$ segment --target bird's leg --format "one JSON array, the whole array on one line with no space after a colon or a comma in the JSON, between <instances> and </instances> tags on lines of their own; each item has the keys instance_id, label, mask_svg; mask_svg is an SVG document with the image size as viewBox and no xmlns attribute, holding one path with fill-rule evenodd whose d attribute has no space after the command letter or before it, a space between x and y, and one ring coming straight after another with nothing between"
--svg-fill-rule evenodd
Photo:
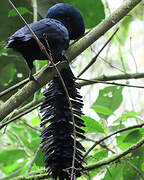
<instances>
[{"instance_id":1,"label":"bird's leg","mask_svg":"<svg viewBox=\"0 0 144 180\"><path fill-rule=\"evenodd\" d=\"M32 69L29 69L29 80L32 81L34 80L34 76L32 74Z\"/></svg>"},{"instance_id":2,"label":"bird's leg","mask_svg":"<svg viewBox=\"0 0 144 180\"><path fill-rule=\"evenodd\" d=\"M29 80L31 81L35 81L33 82L39 83L37 79L32 75L32 69L30 69L29 72Z\"/></svg>"},{"instance_id":3,"label":"bird's leg","mask_svg":"<svg viewBox=\"0 0 144 180\"><path fill-rule=\"evenodd\" d=\"M33 76L32 72L33 66L33 62L29 60L26 59L26 63L29 68L29 79L30 81L34 81L34 82L38 83L37 79Z\"/></svg>"},{"instance_id":4,"label":"bird's leg","mask_svg":"<svg viewBox=\"0 0 144 180\"><path fill-rule=\"evenodd\" d=\"M63 60L69 61L68 60L68 58L66 54L65 55L65 50L63 50L62 53Z\"/></svg>"}]
</instances>

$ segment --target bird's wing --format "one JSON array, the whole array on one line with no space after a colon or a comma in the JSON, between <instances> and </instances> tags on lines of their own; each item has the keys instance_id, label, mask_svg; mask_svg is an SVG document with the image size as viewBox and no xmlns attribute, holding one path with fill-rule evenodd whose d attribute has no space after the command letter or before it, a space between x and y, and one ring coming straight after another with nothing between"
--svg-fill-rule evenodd
<instances>
[{"instance_id":1,"label":"bird's wing","mask_svg":"<svg viewBox=\"0 0 144 180\"><path fill-rule=\"evenodd\" d=\"M54 19L46 18L37 22L30 24L29 25L39 39L45 39L46 36L47 38L47 40L57 40L55 39L62 40L69 40L69 37L68 32L66 28L63 24L56 20ZM9 39L9 42L16 40L16 39L22 41L27 41L33 38L33 36L30 31L25 25L24 27L15 32Z\"/></svg>"}]
</instances>

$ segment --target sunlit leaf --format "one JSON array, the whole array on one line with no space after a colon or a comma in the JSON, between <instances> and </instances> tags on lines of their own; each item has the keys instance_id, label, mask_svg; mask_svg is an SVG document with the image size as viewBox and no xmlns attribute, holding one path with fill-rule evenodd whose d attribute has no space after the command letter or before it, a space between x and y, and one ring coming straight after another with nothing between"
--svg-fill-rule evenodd
<instances>
[{"instance_id":1,"label":"sunlit leaf","mask_svg":"<svg viewBox=\"0 0 144 180\"><path fill-rule=\"evenodd\" d=\"M34 118L30 120L30 123L33 125L39 125L40 124L40 120L39 116L38 116L34 117Z\"/></svg>"},{"instance_id":2,"label":"sunlit leaf","mask_svg":"<svg viewBox=\"0 0 144 180\"><path fill-rule=\"evenodd\" d=\"M14 76L16 72L16 71L15 67L13 63L9 64L8 64L4 67L3 68L0 72L0 83L6 85L12 81Z\"/></svg>"},{"instance_id":3,"label":"sunlit leaf","mask_svg":"<svg viewBox=\"0 0 144 180\"><path fill-rule=\"evenodd\" d=\"M123 116L121 116L113 122L116 123L125 122L130 118L134 118L139 120L143 120L142 119L138 113L133 111L126 111L121 115Z\"/></svg>"},{"instance_id":4,"label":"sunlit leaf","mask_svg":"<svg viewBox=\"0 0 144 180\"><path fill-rule=\"evenodd\" d=\"M96 110L94 111L100 114L108 115L112 115L113 114L113 110L112 112L109 108L99 105L95 105L91 107L93 110Z\"/></svg>"},{"instance_id":5,"label":"sunlit leaf","mask_svg":"<svg viewBox=\"0 0 144 180\"><path fill-rule=\"evenodd\" d=\"M16 161L21 158L23 158L27 157L27 155L24 150L18 149L13 149L9 150L5 150L0 153L0 164L4 166L11 165L12 164Z\"/></svg>"},{"instance_id":6,"label":"sunlit leaf","mask_svg":"<svg viewBox=\"0 0 144 180\"><path fill-rule=\"evenodd\" d=\"M95 152L93 156L98 160L108 157L108 150L104 149L102 149L98 150L97 152Z\"/></svg>"},{"instance_id":7,"label":"sunlit leaf","mask_svg":"<svg viewBox=\"0 0 144 180\"><path fill-rule=\"evenodd\" d=\"M103 180L125 180L123 178L123 174L124 168L123 164L118 164L116 165L114 164L112 165L108 168L106 173L104 177L105 178L100 179Z\"/></svg>"},{"instance_id":8,"label":"sunlit leaf","mask_svg":"<svg viewBox=\"0 0 144 180\"><path fill-rule=\"evenodd\" d=\"M21 15L28 14L26 13L32 14L27 8L23 7L18 7L17 9ZM9 11L8 15L9 17L14 16L18 16L17 12L13 9Z\"/></svg>"},{"instance_id":9,"label":"sunlit leaf","mask_svg":"<svg viewBox=\"0 0 144 180\"><path fill-rule=\"evenodd\" d=\"M138 129L133 130L132 128L132 130L128 130L124 132L121 132L120 135L119 134L116 138L117 142L117 146L122 150L125 150L137 142L141 139L142 135Z\"/></svg>"},{"instance_id":10,"label":"sunlit leaf","mask_svg":"<svg viewBox=\"0 0 144 180\"><path fill-rule=\"evenodd\" d=\"M82 14L83 15L86 26L86 28L91 28L95 26L100 23L104 18L105 20L105 15L103 2L100 0L68 0L64 0L58 1L54 0L49 2L49 4L47 0L38 0L38 11L42 17L45 17L46 14L48 9L49 8L53 5L59 2L64 2L72 5L79 9Z\"/></svg>"},{"instance_id":11,"label":"sunlit leaf","mask_svg":"<svg viewBox=\"0 0 144 180\"><path fill-rule=\"evenodd\" d=\"M113 112L117 109L118 109L123 99L122 93L123 87L114 86L111 86L107 87L99 91L99 93L98 97L94 103L93 106L101 106L106 108L110 110L106 111L107 113L108 114L104 113L106 114L99 112L98 111L98 115L102 118L104 118L107 119L110 115L114 114L112 112ZM111 114L110 112L111 111Z\"/></svg>"},{"instance_id":12,"label":"sunlit leaf","mask_svg":"<svg viewBox=\"0 0 144 180\"><path fill-rule=\"evenodd\" d=\"M135 130L131 132L130 132L123 141L123 142L134 143L138 142L142 137L142 135L139 130Z\"/></svg>"},{"instance_id":13,"label":"sunlit leaf","mask_svg":"<svg viewBox=\"0 0 144 180\"><path fill-rule=\"evenodd\" d=\"M86 116L84 116L80 117L80 118L85 121L86 128L84 128L87 133L91 133L95 132L104 133L104 129L103 128L98 121L97 121L90 117Z\"/></svg>"}]
</instances>

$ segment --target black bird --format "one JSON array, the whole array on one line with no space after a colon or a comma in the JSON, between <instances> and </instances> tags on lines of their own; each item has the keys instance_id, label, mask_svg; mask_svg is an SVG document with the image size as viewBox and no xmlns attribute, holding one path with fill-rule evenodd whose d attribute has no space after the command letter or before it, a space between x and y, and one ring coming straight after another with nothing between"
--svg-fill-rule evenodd
<instances>
[{"instance_id":1,"label":"black bird","mask_svg":"<svg viewBox=\"0 0 144 180\"><path fill-rule=\"evenodd\" d=\"M72 109L75 123L73 125L73 121L69 105L66 94L61 81L57 75L49 84L49 88L45 90L44 94L45 98L41 106L42 119L41 120L41 127L45 127L44 128L41 134L42 140L41 142L45 160L45 166L51 176L56 180L70 180L72 164L74 152L74 148L76 149L75 155L73 180L77 177L81 176L82 165L83 159L82 151L86 151L77 139L75 147L74 146L74 138L73 127L75 126L76 133L76 137L81 138L85 138L83 134L85 132L79 128L84 126L84 121L77 117L83 115L82 110L83 104L82 97L78 91L80 87L75 81L75 78L69 66L60 72L63 79L69 95L72 106ZM80 38L84 34L85 28L84 21L79 11L74 7L68 4L60 3L55 5L49 9L45 19L43 19L35 23L30 24L30 26L35 33L48 51L46 40L49 43L52 56L54 62L62 61L65 56L65 51L69 46L69 41L74 40ZM12 48L21 53L25 59L27 63L30 70L30 79L33 80L32 72L33 62L35 59L42 60L47 58L41 51L35 40L31 34L27 27L23 27L11 36L8 43L7 47Z\"/></svg>"},{"instance_id":2,"label":"black bird","mask_svg":"<svg viewBox=\"0 0 144 180\"><path fill-rule=\"evenodd\" d=\"M58 60L60 57L64 56L65 59L64 53L65 51L69 46L69 40L76 39L81 36L84 32L85 31L83 18L82 17L78 10L72 6L64 3L59 3L49 9L47 14L45 18L37 22L30 24L29 25L41 42L42 42L48 51L47 40L49 44L52 56L54 61ZM8 43L7 48L12 48L16 51L21 53L25 60L30 70L29 77L30 80L34 80L34 77L32 75L33 61L37 59L38 60L44 60L48 58L42 53L42 52L33 36L29 30L25 25L24 27L15 32L12 36L10 36Z\"/></svg>"}]
</instances>

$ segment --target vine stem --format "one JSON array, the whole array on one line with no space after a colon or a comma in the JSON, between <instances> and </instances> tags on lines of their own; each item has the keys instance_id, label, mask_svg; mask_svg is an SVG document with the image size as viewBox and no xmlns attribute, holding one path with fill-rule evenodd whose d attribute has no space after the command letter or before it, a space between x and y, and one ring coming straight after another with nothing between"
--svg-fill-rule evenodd
<instances>
[{"instance_id":1,"label":"vine stem","mask_svg":"<svg viewBox=\"0 0 144 180\"><path fill-rule=\"evenodd\" d=\"M92 59L85 68L81 71L77 77L79 78L83 73L84 73L96 62L97 58L104 49L112 39L117 32L118 32L119 28L117 28L107 41L102 47L99 51Z\"/></svg>"}]
</instances>

